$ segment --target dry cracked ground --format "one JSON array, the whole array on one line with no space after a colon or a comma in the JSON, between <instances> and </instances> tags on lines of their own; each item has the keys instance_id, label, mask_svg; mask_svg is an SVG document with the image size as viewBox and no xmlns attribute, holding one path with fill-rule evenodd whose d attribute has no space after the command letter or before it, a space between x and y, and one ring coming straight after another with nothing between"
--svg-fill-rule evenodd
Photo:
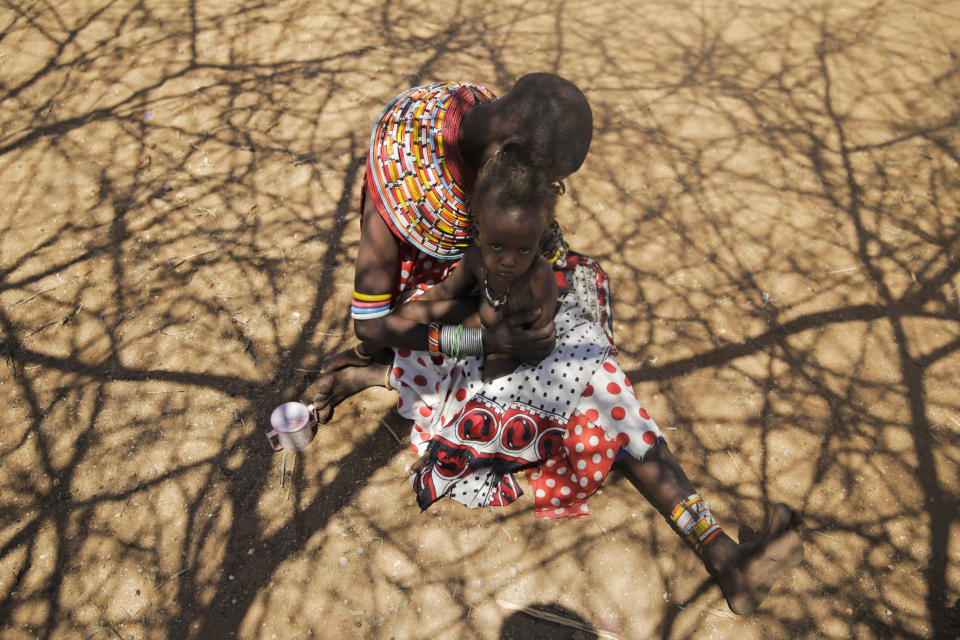
<instances>
[{"instance_id":1,"label":"dry cracked ground","mask_svg":"<svg viewBox=\"0 0 960 640\"><path fill-rule=\"evenodd\" d=\"M0 21L0 638L162 639L847 638L953 638L960 635L960 214L960 5L952 0L474 1L446 3L346 1L2 0ZM273 406L304 393L323 354L352 344L348 305L358 233L358 194L369 127L383 105L403 88L436 80L471 80L504 92L524 72L556 71L581 86L594 106L596 129L590 157L569 183L558 215L573 246L596 257L611 275L621 360L687 470L728 531L761 528L772 501L784 500L805 510L806 561L779 583L757 614L736 620L694 557L623 476L615 474L591 503L592 517L566 522L537 522L529 495L507 509L472 511L447 502L419 514L404 469L413 460L387 390L369 390L341 406L307 452L285 458L268 448L263 433Z\"/></svg>"}]
</instances>

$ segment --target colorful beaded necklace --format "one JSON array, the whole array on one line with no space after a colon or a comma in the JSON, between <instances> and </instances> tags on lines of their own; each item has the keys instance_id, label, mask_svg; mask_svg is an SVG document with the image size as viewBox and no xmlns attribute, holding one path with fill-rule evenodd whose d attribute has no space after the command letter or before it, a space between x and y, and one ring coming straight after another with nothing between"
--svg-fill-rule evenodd
<instances>
[{"instance_id":1,"label":"colorful beaded necklace","mask_svg":"<svg viewBox=\"0 0 960 640\"><path fill-rule=\"evenodd\" d=\"M470 197L466 185L458 181L453 156L459 157L456 139L444 141L445 120L460 118L470 102L492 102L496 96L477 84L448 82L431 84L411 89L396 97L382 112L372 133L367 161L367 184L378 206L394 232L419 250L435 258L450 260L460 258L472 237L472 220L469 209ZM467 99L460 93L462 89L470 90Z\"/></svg>"},{"instance_id":2,"label":"colorful beaded necklace","mask_svg":"<svg viewBox=\"0 0 960 640\"><path fill-rule=\"evenodd\" d=\"M492 294L488 281L488 270L484 267L484 294L486 299L494 311L497 311L506 304L509 298L514 281L511 281L506 290L502 295L495 297Z\"/></svg>"}]
</instances>

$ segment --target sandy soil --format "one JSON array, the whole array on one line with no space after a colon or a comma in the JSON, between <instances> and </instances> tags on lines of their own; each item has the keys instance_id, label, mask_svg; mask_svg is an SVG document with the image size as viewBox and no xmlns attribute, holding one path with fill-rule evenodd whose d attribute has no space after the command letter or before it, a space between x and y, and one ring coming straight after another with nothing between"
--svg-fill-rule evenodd
<instances>
[{"instance_id":1,"label":"sandy soil","mask_svg":"<svg viewBox=\"0 0 960 640\"><path fill-rule=\"evenodd\" d=\"M960 635L960 289L960 129L960 5L952 0L563 2L228 1L14 0L0 11L0 638L276 638L465 639L595 637L513 610L537 606L617 638L951 638ZM773 499L801 506L809 524L806 561L779 584L758 614L736 620L693 556L621 475L591 501L592 517L568 522L537 522L529 497L506 509L471 511L449 502L419 514L404 475L413 456L390 432L404 433L386 390L369 390L342 406L308 451L283 462L262 437L271 408L302 393L322 354L351 344L348 303L357 238L358 189L369 126L385 102L407 86L440 79L471 79L501 91L534 69L558 72L582 86L595 109L596 131L590 158L569 183L559 216L574 246L596 256L611 274L622 361L683 464L728 530L761 527Z\"/></svg>"}]
</instances>

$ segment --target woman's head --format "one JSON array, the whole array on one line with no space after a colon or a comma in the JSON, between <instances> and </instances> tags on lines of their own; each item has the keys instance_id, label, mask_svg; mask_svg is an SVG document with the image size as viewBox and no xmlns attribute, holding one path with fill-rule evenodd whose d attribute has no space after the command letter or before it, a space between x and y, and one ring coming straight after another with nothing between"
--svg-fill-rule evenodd
<instances>
[{"instance_id":1,"label":"woman's head","mask_svg":"<svg viewBox=\"0 0 960 640\"><path fill-rule=\"evenodd\" d=\"M474 228L474 239L480 251L486 270L501 279L513 279L530 268L537 255L542 235L552 221L557 199L563 187L558 183L549 181L544 170L534 165L524 149L515 145L509 145L500 151L484 165L479 174L471 205Z\"/></svg>"},{"instance_id":2,"label":"woman's head","mask_svg":"<svg viewBox=\"0 0 960 640\"><path fill-rule=\"evenodd\" d=\"M570 81L550 73L531 73L520 78L512 89L493 104L499 117L508 124L509 128L551 179L563 179L578 169L585 160L591 142L593 125L592 112L585 95Z\"/></svg>"}]
</instances>

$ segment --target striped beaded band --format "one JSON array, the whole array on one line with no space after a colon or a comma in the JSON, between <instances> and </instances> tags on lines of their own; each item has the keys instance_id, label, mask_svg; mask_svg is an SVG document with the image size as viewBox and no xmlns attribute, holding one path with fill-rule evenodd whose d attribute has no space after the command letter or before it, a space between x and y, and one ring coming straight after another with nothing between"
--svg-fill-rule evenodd
<instances>
[{"instance_id":1,"label":"striped beaded band","mask_svg":"<svg viewBox=\"0 0 960 640\"><path fill-rule=\"evenodd\" d=\"M392 294L364 294L354 291L351 307L351 317L357 320L370 319L384 316L390 313L391 309L390 299Z\"/></svg>"},{"instance_id":2,"label":"striped beaded band","mask_svg":"<svg viewBox=\"0 0 960 640\"><path fill-rule=\"evenodd\" d=\"M438 356L442 355L439 344L440 336L440 324L435 322L429 323L428 332L428 349L431 355Z\"/></svg>"},{"instance_id":3,"label":"striped beaded band","mask_svg":"<svg viewBox=\"0 0 960 640\"><path fill-rule=\"evenodd\" d=\"M696 549L697 553L702 555L704 547L707 543L720 533L721 529L712 516L710 509L699 494L692 494L675 506L671 513L671 518L681 534L685 536L692 546Z\"/></svg>"}]
</instances>

